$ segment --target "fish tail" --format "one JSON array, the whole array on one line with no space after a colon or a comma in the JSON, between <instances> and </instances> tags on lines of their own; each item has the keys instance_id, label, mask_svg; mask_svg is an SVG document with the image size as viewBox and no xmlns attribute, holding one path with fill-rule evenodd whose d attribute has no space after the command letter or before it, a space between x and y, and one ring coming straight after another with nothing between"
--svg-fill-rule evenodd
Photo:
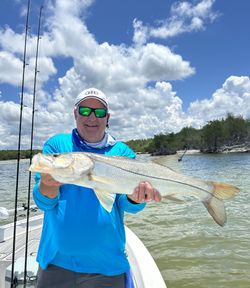
<instances>
[{"instance_id":1,"label":"fish tail","mask_svg":"<svg viewBox=\"0 0 250 288\"><path fill-rule=\"evenodd\" d=\"M220 225L220 226L224 226L227 220L226 212L224 204L223 199L228 199L233 197L238 193L239 193L240 189L232 185L218 182L209 182L209 183L212 187L212 192L211 197L207 198L204 200L202 202L211 216L212 216L216 223Z\"/></svg>"},{"instance_id":2,"label":"fish tail","mask_svg":"<svg viewBox=\"0 0 250 288\"><path fill-rule=\"evenodd\" d=\"M227 220L226 212L224 204L222 200L213 196L203 201L202 202L206 208L210 215L211 215L215 222L221 226L224 226Z\"/></svg>"},{"instance_id":3,"label":"fish tail","mask_svg":"<svg viewBox=\"0 0 250 288\"><path fill-rule=\"evenodd\" d=\"M238 193L240 192L240 189L237 187L230 184L223 183L219 182L214 182L210 181L212 182L208 182L212 187L212 192L214 196L220 199L228 199L233 197Z\"/></svg>"}]
</instances>

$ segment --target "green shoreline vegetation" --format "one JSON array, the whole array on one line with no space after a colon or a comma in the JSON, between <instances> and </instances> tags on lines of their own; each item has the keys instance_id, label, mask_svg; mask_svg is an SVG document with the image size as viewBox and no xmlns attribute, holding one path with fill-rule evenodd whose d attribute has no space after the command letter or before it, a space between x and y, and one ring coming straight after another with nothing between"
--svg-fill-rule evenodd
<instances>
[{"instance_id":1,"label":"green shoreline vegetation","mask_svg":"<svg viewBox=\"0 0 250 288\"><path fill-rule=\"evenodd\" d=\"M154 136L154 138L137 140L131 140L126 142L132 149L138 153L148 153L152 155L164 155L175 154L178 150L182 150L186 149L191 150L198 150L204 153L218 153L226 151L229 151L235 147L241 147L244 152L250 151L250 119L246 120L239 116L235 116L229 113L226 118L221 120L216 120L210 121L200 129L196 129L191 127L185 127L179 133L159 134ZM0 160L12 160L17 159L18 154L17 150L0 150ZM30 150L22 150L20 153L20 159L30 159ZM36 149L32 151L32 155L42 151Z\"/></svg>"},{"instance_id":2,"label":"green shoreline vegetation","mask_svg":"<svg viewBox=\"0 0 250 288\"><path fill-rule=\"evenodd\" d=\"M126 143L135 151L141 153L148 153L152 155L164 155L175 154L177 151L186 149L191 150L198 150L204 153L216 153L233 151L233 149L238 148L238 151L246 152L250 151L250 120L245 120L240 116L235 116L229 113L225 119L209 121L207 124L200 129L196 129L191 127L185 127L179 133L160 134L153 136L155 138L139 140L131 140Z\"/></svg>"},{"instance_id":3,"label":"green shoreline vegetation","mask_svg":"<svg viewBox=\"0 0 250 288\"><path fill-rule=\"evenodd\" d=\"M0 153L0 160L16 160L18 156L18 151L16 150L1 150ZM29 159L30 157L30 150L21 150L20 153L20 159ZM36 149L32 151L32 156L42 151Z\"/></svg>"}]
</instances>

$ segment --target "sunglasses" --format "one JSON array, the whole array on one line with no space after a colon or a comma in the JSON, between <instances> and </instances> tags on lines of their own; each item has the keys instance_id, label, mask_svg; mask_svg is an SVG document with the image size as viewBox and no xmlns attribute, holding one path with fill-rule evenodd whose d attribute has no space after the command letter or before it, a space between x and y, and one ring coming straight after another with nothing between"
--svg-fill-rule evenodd
<instances>
[{"instance_id":1,"label":"sunglasses","mask_svg":"<svg viewBox=\"0 0 250 288\"><path fill-rule=\"evenodd\" d=\"M102 118L106 117L107 113L107 109L103 108L92 108L83 106L79 106L78 111L80 115L86 117L90 116L91 113L94 112L96 118Z\"/></svg>"}]
</instances>

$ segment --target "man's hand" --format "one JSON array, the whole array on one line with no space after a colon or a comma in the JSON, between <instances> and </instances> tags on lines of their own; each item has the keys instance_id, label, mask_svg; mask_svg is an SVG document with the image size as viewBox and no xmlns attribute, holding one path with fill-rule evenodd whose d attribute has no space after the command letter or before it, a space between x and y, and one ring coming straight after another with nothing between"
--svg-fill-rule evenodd
<instances>
[{"instance_id":1,"label":"man's hand","mask_svg":"<svg viewBox=\"0 0 250 288\"><path fill-rule=\"evenodd\" d=\"M49 198L54 198L58 195L59 191L59 188L62 184L54 179L50 174L47 174L41 173L41 176L39 188L40 192L45 196Z\"/></svg>"},{"instance_id":2,"label":"man's hand","mask_svg":"<svg viewBox=\"0 0 250 288\"><path fill-rule=\"evenodd\" d=\"M158 190L157 190L148 182L143 181L139 183L137 187L136 186L132 194L127 196L129 199L137 203L147 202L152 201L160 202L161 200L161 195Z\"/></svg>"}]
</instances>

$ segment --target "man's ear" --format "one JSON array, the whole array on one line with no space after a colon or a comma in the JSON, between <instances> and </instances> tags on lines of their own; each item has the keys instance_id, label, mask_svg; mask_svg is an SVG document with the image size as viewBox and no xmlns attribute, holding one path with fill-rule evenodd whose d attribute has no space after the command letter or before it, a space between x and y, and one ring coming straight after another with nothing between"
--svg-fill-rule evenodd
<instances>
[{"instance_id":1,"label":"man's ear","mask_svg":"<svg viewBox=\"0 0 250 288\"><path fill-rule=\"evenodd\" d=\"M108 113L107 116L107 120L106 127L109 128L109 123L110 113Z\"/></svg>"}]
</instances>

